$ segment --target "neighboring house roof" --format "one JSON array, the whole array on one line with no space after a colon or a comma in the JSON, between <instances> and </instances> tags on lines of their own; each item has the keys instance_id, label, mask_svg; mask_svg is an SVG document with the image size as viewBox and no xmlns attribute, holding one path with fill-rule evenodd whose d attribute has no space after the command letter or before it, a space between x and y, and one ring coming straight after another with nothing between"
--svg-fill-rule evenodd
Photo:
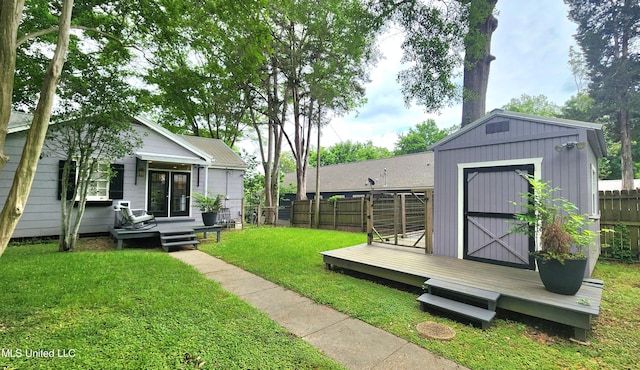
<instances>
[{"instance_id":1,"label":"neighboring house roof","mask_svg":"<svg viewBox=\"0 0 640 370\"><path fill-rule=\"evenodd\" d=\"M222 140L218 139L207 138L192 136L181 135L185 140L202 151L208 154L216 161L212 163L212 167L243 169L247 169L247 164L228 146Z\"/></svg>"},{"instance_id":2,"label":"neighboring house roof","mask_svg":"<svg viewBox=\"0 0 640 370\"><path fill-rule=\"evenodd\" d=\"M588 130L589 143L597 156L602 157L606 156L606 143L602 129L602 125L594 123L550 117L546 117L527 114L516 112L506 111L499 109L494 109L490 113L462 128L436 143L428 149L432 150L447 143L469 131L481 125L497 116L507 118L519 119L568 127L573 127L584 128Z\"/></svg>"},{"instance_id":3,"label":"neighboring house roof","mask_svg":"<svg viewBox=\"0 0 640 370\"><path fill-rule=\"evenodd\" d=\"M434 159L433 152L418 153L387 158L320 167L320 192L361 192L371 190L366 180L370 178L376 181L374 190L419 190L434 187L433 167ZM315 191L316 175L316 168L308 168L306 185L308 194ZM286 173L284 179L284 185L296 184L296 173Z\"/></svg>"}]
</instances>

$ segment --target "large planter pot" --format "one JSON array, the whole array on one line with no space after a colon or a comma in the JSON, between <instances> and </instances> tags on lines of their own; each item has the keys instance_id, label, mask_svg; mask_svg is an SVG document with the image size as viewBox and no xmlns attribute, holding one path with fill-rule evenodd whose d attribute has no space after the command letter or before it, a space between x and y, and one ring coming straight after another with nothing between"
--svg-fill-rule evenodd
<instances>
[{"instance_id":1,"label":"large planter pot","mask_svg":"<svg viewBox=\"0 0 640 370\"><path fill-rule=\"evenodd\" d=\"M573 295L577 293L582 284L587 263L587 259L576 259L572 260L566 259L563 264L556 260L550 260L545 262L540 258L536 258L540 277L546 289L551 292L566 295Z\"/></svg>"},{"instance_id":2,"label":"large planter pot","mask_svg":"<svg viewBox=\"0 0 640 370\"><path fill-rule=\"evenodd\" d=\"M203 212L202 215L202 219L205 226L208 226L215 225L217 217L217 212Z\"/></svg>"}]
</instances>

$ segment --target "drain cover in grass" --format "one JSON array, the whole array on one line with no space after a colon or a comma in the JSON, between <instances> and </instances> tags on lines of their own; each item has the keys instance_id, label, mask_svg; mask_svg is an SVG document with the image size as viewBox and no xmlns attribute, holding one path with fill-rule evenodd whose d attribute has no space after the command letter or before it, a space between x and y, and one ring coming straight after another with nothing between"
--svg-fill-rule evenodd
<instances>
[{"instance_id":1,"label":"drain cover in grass","mask_svg":"<svg viewBox=\"0 0 640 370\"><path fill-rule=\"evenodd\" d=\"M426 338L432 339L443 340L449 340L455 337L456 333L455 330L445 325L439 323L426 321L418 324L416 328L420 335Z\"/></svg>"}]
</instances>

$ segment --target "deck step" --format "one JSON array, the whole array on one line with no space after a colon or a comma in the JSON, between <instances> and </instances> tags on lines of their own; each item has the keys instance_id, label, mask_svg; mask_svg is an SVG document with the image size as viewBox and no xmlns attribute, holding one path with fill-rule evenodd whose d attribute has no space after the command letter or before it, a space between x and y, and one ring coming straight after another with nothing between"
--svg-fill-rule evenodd
<instances>
[{"instance_id":1,"label":"deck step","mask_svg":"<svg viewBox=\"0 0 640 370\"><path fill-rule=\"evenodd\" d=\"M426 293L417 298L421 305L421 310L426 311L426 306L433 307L465 317L469 319L481 321L482 329L487 329L495 316L496 312L446 298L434 295L429 293Z\"/></svg>"},{"instance_id":2,"label":"deck step","mask_svg":"<svg viewBox=\"0 0 640 370\"><path fill-rule=\"evenodd\" d=\"M486 304L488 309L492 311L495 311L498 299L501 297L500 293L457 283L452 281L435 278L431 278L423 284L428 288L428 292L434 295L443 295L437 292L445 292L452 293L456 295Z\"/></svg>"},{"instance_id":3,"label":"deck step","mask_svg":"<svg viewBox=\"0 0 640 370\"><path fill-rule=\"evenodd\" d=\"M197 235L193 232L189 232L191 233L179 234L173 234L171 235L161 234L160 238L167 241L170 240L182 239L187 238L195 238L196 236Z\"/></svg>"},{"instance_id":4,"label":"deck step","mask_svg":"<svg viewBox=\"0 0 640 370\"><path fill-rule=\"evenodd\" d=\"M160 235L160 239L163 250L168 252L170 247L176 246L193 245L196 249L199 243L196 239L196 233L192 230L185 230L183 231L178 231L162 232Z\"/></svg>"}]
</instances>

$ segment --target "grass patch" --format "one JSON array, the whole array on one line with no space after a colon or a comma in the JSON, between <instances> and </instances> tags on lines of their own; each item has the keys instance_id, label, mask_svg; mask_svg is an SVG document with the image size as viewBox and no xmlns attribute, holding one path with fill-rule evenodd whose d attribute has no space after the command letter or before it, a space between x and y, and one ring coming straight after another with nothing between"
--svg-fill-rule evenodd
<instances>
[{"instance_id":1,"label":"grass patch","mask_svg":"<svg viewBox=\"0 0 640 370\"><path fill-rule=\"evenodd\" d=\"M137 369L242 368L268 368L272 369L293 368L309 369L341 367L240 299L222 290L218 284L209 280L192 268L157 250L135 250L59 253L55 244L9 247L0 259L0 339L1 346L0 368L14 369L105 369L112 368Z\"/></svg>"},{"instance_id":2,"label":"grass patch","mask_svg":"<svg viewBox=\"0 0 640 370\"><path fill-rule=\"evenodd\" d=\"M551 368L574 369L623 369L640 368L638 352L640 326L640 266L599 263L593 278L604 279L605 285L600 317L595 322L588 347L567 340L573 330L560 325L533 318L501 314L489 330L484 331L471 326L420 311L416 302L417 292L398 289L379 283L325 270L320 252L365 243L365 235L330 231L284 228L261 228L223 234L222 243L206 243L200 247L204 251L301 294L408 340L465 366L477 369ZM415 329L416 324L428 320L440 322L454 328L458 334L452 341L442 342L420 338Z\"/></svg>"}]
</instances>

